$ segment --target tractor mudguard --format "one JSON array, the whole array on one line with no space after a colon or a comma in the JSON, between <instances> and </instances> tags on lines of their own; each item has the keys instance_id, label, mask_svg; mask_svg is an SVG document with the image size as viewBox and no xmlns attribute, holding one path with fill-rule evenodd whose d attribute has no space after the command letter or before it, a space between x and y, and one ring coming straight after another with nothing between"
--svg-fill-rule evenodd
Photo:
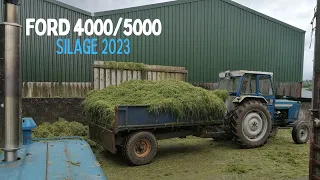
<instances>
[{"instance_id":1,"label":"tractor mudguard","mask_svg":"<svg viewBox=\"0 0 320 180\"><path fill-rule=\"evenodd\" d=\"M254 99L259 100L265 103L269 103L268 102L264 97L260 96L256 96L252 95L253 96L248 95L244 95L244 96L237 97L231 102L236 103L240 103L245 100L248 99Z\"/></svg>"}]
</instances>

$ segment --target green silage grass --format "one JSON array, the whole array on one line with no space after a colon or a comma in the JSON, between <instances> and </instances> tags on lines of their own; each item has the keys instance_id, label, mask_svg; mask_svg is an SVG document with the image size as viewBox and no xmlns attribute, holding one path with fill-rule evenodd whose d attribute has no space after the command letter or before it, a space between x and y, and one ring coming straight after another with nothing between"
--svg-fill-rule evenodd
<instances>
[{"instance_id":1,"label":"green silage grass","mask_svg":"<svg viewBox=\"0 0 320 180\"><path fill-rule=\"evenodd\" d=\"M96 147L97 144L88 138L88 126L86 126L78 122L69 122L62 118L59 118L56 122L52 123L45 122L41 124L40 124L34 129L32 134L33 138L51 138L60 137L73 136L77 136L81 137L87 141L91 146L92 147ZM2 153L1 149L0 151L0 155Z\"/></svg>"},{"instance_id":2,"label":"green silage grass","mask_svg":"<svg viewBox=\"0 0 320 180\"><path fill-rule=\"evenodd\" d=\"M33 137L40 138L50 138L66 136L87 136L88 134L88 127L78 122L69 122L61 118L56 121L57 122L51 123L46 122L39 125L33 132Z\"/></svg>"},{"instance_id":3,"label":"green silage grass","mask_svg":"<svg viewBox=\"0 0 320 180\"><path fill-rule=\"evenodd\" d=\"M223 118L226 108L224 102L228 96L228 92L220 90L210 91L200 87L196 87L186 82L175 80L162 80L158 81L144 80L134 80L125 82L117 86L113 85L101 90L94 90L89 92L84 102L84 109L86 116L88 116L90 121L103 125L113 125L114 121L114 115L115 107L119 105L140 105L147 106L149 113L152 113L156 115L163 112L167 112L176 116L178 121L183 119L187 119L195 121L212 121Z\"/></svg>"},{"instance_id":4,"label":"green silage grass","mask_svg":"<svg viewBox=\"0 0 320 180\"><path fill-rule=\"evenodd\" d=\"M89 127L81 123L73 121L71 122L67 121L63 118L59 118L56 122L52 123L45 122L39 125L33 130L33 135L32 133L33 138L51 138L60 137L77 136L82 138L93 148L97 147L97 144L89 138Z\"/></svg>"},{"instance_id":5,"label":"green silage grass","mask_svg":"<svg viewBox=\"0 0 320 180\"><path fill-rule=\"evenodd\" d=\"M111 69L128 70L142 71L146 71L147 70L147 66L146 65L142 63L126 62L107 61L103 63L107 68Z\"/></svg>"}]
</instances>

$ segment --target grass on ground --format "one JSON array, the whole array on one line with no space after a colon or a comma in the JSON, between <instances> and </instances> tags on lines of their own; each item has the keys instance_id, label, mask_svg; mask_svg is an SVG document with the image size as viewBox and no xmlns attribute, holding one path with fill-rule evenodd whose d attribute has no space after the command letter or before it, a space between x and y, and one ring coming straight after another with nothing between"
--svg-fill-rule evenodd
<instances>
[{"instance_id":1,"label":"grass on ground","mask_svg":"<svg viewBox=\"0 0 320 180\"><path fill-rule=\"evenodd\" d=\"M294 144L291 138L291 130L286 129L284 130L279 130L279 134L275 138L271 138L265 146L255 149L239 149L232 141L224 142L216 142L211 139L202 139L194 137L189 137L185 139L171 139L159 141L159 148L158 153L153 162L147 165L141 166L129 166L120 155L114 155L100 149L93 149L108 179L113 180L125 180L130 179L134 180L163 179L179 180L194 179L217 179L221 180L238 179L254 180L287 179L307 179L308 171L309 144L300 145Z\"/></svg>"}]
</instances>

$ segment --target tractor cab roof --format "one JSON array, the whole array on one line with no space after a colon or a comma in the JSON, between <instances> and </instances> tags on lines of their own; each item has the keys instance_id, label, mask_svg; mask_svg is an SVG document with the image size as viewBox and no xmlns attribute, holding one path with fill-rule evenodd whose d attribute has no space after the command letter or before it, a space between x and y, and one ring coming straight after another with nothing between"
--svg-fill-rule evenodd
<instances>
[{"instance_id":1,"label":"tractor cab roof","mask_svg":"<svg viewBox=\"0 0 320 180\"><path fill-rule=\"evenodd\" d=\"M271 72L254 71L244 70L237 70L235 71L227 71L219 73L219 78L231 77L242 76L245 74L249 74L264 75L268 75L273 76L273 73Z\"/></svg>"}]
</instances>

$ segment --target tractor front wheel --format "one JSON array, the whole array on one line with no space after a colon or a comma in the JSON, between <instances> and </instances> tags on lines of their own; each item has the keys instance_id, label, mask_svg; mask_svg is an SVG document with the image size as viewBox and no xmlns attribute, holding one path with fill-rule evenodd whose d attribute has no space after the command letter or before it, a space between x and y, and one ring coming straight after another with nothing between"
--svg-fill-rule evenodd
<instances>
[{"instance_id":1,"label":"tractor front wheel","mask_svg":"<svg viewBox=\"0 0 320 180\"><path fill-rule=\"evenodd\" d=\"M310 129L308 124L304 121L298 121L294 124L292 132L292 137L293 141L297 144L302 144L307 143L309 139Z\"/></svg>"},{"instance_id":2,"label":"tractor front wheel","mask_svg":"<svg viewBox=\"0 0 320 180\"><path fill-rule=\"evenodd\" d=\"M246 148L254 148L262 146L266 143L269 137L272 127L272 123L270 114L265 105L258 101L253 100L247 101L238 106L234 112L231 119L231 129L236 141L241 147Z\"/></svg>"}]
</instances>

